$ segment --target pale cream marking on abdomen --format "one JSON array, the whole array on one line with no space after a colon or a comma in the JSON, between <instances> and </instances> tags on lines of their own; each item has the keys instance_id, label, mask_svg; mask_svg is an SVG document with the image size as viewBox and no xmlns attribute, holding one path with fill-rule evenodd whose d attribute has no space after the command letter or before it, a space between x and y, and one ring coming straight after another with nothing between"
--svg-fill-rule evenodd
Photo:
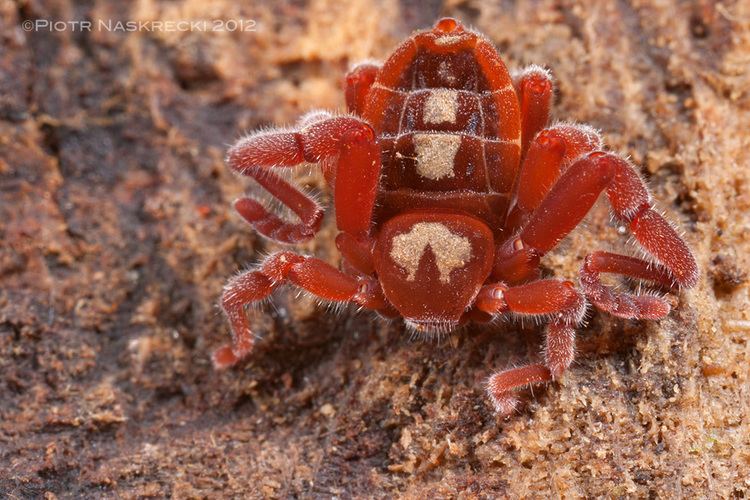
<instances>
[{"instance_id":1,"label":"pale cream marking on abdomen","mask_svg":"<svg viewBox=\"0 0 750 500\"><path fill-rule=\"evenodd\" d=\"M461 144L461 136L459 135L434 133L436 134L415 134L413 138L416 154L416 169L418 174L423 177L433 180L438 180L447 177L454 177L454 160Z\"/></svg>"},{"instance_id":2,"label":"pale cream marking on abdomen","mask_svg":"<svg viewBox=\"0 0 750 500\"><path fill-rule=\"evenodd\" d=\"M458 107L458 91L454 90L441 88L430 91L425 102L423 116L424 123L438 124L447 122L452 123L456 122Z\"/></svg>"}]
</instances>

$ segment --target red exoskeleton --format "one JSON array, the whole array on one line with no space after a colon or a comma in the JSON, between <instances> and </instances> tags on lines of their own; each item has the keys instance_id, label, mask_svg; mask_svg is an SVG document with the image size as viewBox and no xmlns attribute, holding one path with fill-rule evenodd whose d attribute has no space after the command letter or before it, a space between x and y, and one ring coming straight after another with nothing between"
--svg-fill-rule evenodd
<instances>
[{"instance_id":1,"label":"red exoskeleton","mask_svg":"<svg viewBox=\"0 0 750 500\"><path fill-rule=\"evenodd\" d=\"M284 220L253 198L237 199L235 208L259 233L283 243L296 243L313 237L320 226L324 209L275 172L304 163L318 163L332 188L337 229L336 245L343 258L341 270L315 258L284 251L272 255L256 268L228 281L221 302L232 329L232 343L215 351L213 359L218 368L230 367L251 353L254 340L244 307L269 296L275 288L288 282L328 301L352 302L390 317L399 316L416 331L449 330L469 321L486 322L499 315L539 316L548 320L543 363L500 371L490 377L486 387L497 411L504 415L515 409L517 387L556 380L574 360L575 332L589 302L601 310L623 318L659 319L669 314L670 306L661 297L618 292L600 282L600 273L612 273L652 281L664 287L694 286L699 272L692 253L671 225L652 208L651 196L634 167L620 155L605 150L599 134L590 127L564 123L548 126L554 85L548 72L536 65L511 75L490 41L448 17L403 42L382 65L367 63L355 67L346 77L346 100L350 115L336 116L323 112L309 114L292 130L271 130L248 135L229 150L227 163L238 173L249 176L296 214L296 221ZM570 281L540 278L540 260L579 224L603 191L609 199L613 214L636 238L649 260L598 251L586 256L580 273L580 289Z\"/></svg>"}]
</instances>

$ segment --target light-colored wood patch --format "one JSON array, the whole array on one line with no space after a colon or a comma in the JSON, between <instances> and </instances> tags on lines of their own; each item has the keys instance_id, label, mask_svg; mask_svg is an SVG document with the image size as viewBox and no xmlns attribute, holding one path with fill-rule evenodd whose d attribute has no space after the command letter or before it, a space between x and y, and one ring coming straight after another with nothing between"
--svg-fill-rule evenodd
<instances>
[{"instance_id":1,"label":"light-colored wood patch","mask_svg":"<svg viewBox=\"0 0 750 500\"><path fill-rule=\"evenodd\" d=\"M394 238L390 255L394 262L405 269L408 273L407 280L411 282L415 280L420 260L429 245L434 255L439 272L439 278L442 283L450 283L450 274L453 270L463 268L468 260L472 258L472 247L468 238L452 232L445 224L430 222L421 222L413 225L409 232L400 234Z\"/></svg>"},{"instance_id":2,"label":"light-colored wood patch","mask_svg":"<svg viewBox=\"0 0 750 500\"><path fill-rule=\"evenodd\" d=\"M453 134L441 134L415 134L413 138L416 154L416 168L419 175L428 179L437 180L447 177L454 177L454 160L461 143L461 136Z\"/></svg>"},{"instance_id":3,"label":"light-colored wood patch","mask_svg":"<svg viewBox=\"0 0 750 500\"><path fill-rule=\"evenodd\" d=\"M439 124L447 122L452 123L456 122L458 107L458 91L450 89L441 89L443 88L430 91L425 102L423 117L425 123Z\"/></svg>"}]
</instances>

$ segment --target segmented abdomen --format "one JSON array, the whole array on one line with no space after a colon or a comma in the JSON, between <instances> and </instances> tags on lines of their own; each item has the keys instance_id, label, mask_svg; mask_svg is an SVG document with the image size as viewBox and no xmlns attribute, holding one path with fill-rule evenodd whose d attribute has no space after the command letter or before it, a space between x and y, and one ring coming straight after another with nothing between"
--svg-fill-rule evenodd
<instances>
[{"instance_id":1,"label":"segmented abdomen","mask_svg":"<svg viewBox=\"0 0 750 500\"><path fill-rule=\"evenodd\" d=\"M507 198L513 186L520 157L520 124L517 97L504 66L499 67L505 74L501 88L492 88L492 82L498 80L487 78L474 50L461 50L454 54L435 54L425 50L415 50L411 62L404 62L405 46L385 64L369 95L369 104L364 116L375 127L381 145L383 165L380 202L387 214L389 205L397 205L392 209L417 208L460 208L459 198L471 193L481 213L486 212L492 225L499 223L498 215L507 205ZM389 75L400 60L402 68L398 76ZM503 65L495 53L495 62Z\"/></svg>"}]
</instances>

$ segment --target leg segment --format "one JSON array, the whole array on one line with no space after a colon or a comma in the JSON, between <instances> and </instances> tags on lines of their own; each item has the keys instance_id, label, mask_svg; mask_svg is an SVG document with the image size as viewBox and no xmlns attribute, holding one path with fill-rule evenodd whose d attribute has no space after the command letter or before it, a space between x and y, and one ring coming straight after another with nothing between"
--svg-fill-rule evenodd
<instances>
[{"instance_id":1,"label":"leg segment","mask_svg":"<svg viewBox=\"0 0 750 500\"><path fill-rule=\"evenodd\" d=\"M606 190L614 215L626 224L642 247L673 275L675 280L683 286L694 286L698 277L697 265L688 247L668 222L652 208L652 200L641 178L625 160L611 153L595 152L580 159L564 173L535 212L519 237L542 255L552 248L577 225L591 208L601 192Z\"/></svg>"},{"instance_id":2,"label":"leg segment","mask_svg":"<svg viewBox=\"0 0 750 500\"><path fill-rule=\"evenodd\" d=\"M225 287L222 299L222 307L230 323L233 343L221 347L214 352L213 361L216 368L221 369L231 367L251 352L254 342L254 336L249 327L245 306L261 301L266 298L279 286L287 282L326 300L344 302L354 302L364 307L376 309L385 308L386 303L378 284L371 279L358 279L345 274L324 262L314 258L306 257L289 252L279 252L269 257L255 270L246 272L231 280Z\"/></svg>"},{"instance_id":3,"label":"leg segment","mask_svg":"<svg viewBox=\"0 0 750 500\"><path fill-rule=\"evenodd\" d=\"M652 200L643 182L630 164L616 155L599 151L586 155L575 162L559 179L533 214L519 235L523 248L530 248L541 257L577 226L593 205L602 191L606 191L615 216L626 224L642 247L664 268L668 271L676 282L684 286L694 286L698 277L697 265L688 247L668 222L652 209ZM506 245L500 247L497 258L498 264L512 256L513 248Z\"/></svg>"},{"instance_id":4,"label":"leg segment","mask_svg":"<svg viewBox=\"0 0 750 500\"><path fill-rule=\"evenodd\" d=\"M536 134L527 151L518 178L514 208L509 217L508 225L512 229L520 227L527 222L532 213L537 209L560 176L573 161L582 155L599 149L603 146L601 138L593 128L581 125L564 123L548 128Z\"/></svg>"},{"instance_id":5,"label":"leg segment","mask_svg":"<svg viewBox=\"0 0 750 500\"><path fill-rule=\"evenodd\" d=\"M551 279L538 281L523 285L509 288L502 284L487 285L480 291L476 304L477 308L489 313L513 313L523 315L550 317L551 320L547 328L544 353L544 364L535 364L503 371L496 373L488 379L487 388L490 397L498 413L505 415L514 411L518 403L514 390L532 383L543 383L559 378L572 362L575 354L575 334L574 327L580 322L585 311L586 304L582 295L576 290L571 282Z\"/></svg>"},{"instance_id":6,"label":"leg segment","mask_svg":"<svg viewBox=\"0 0 750 500\"><path fill-rule=\"evenodd\" d=\"M227 162L237 172L251 177L288 207L299 217L300 223L294 224L283 220L270 212L258 201L247 198L240 199L236 204L237 211L262 235L287 243L294 243L312 237L319 227L323 211L317 203L274 173L272 169L296 166L303 162L321 162L327 179L333 182L337 221L340 230L364 236L369 229L380 170L380 151L371 127L362 121L351 117L332 117L318 113L312 117L303 118L301 131L278 130L253 134L241 140L228 151Z\"/></svg>"},{"instance_id":7,"label":"leg segment","mask_svg":"<svg viewBox=\"0 0 750 500\"><path fill-rule=\"evenodd\" d=\"M515 202L506 222L506 230L511 234L515 233L527 223L534 212L541 204L561 175L575 159L602 146L601 138L595 130L589 127L575 124L563 123L543 130L536 135L527 152L517 181ZM538 277L541 253L520 238L515 238L504 241L497 250L497 256L492 277L515 285Z\"/></svg>"},{"instance_id":8,"label":"leg segment","mask_svg":"<svg viewBox=\"0 0 750 500\"><path fill-rule=\"evenodd\" d=\"M522 128L522 157L526 152L533 138L548 124L554 91L553 81L549 71L537 65L532 65L513 74L513 82L520 104Z\"/></svg>"},{"instance_id":9,"label":"leg segment","mask_svg":"<svg viewBox=\"0 0 750 500\"><path fill-rule=\"evenodd\" d=\"M598 251L587 256L582 267L580 280L586 296L596 307L613 315L628 319L640 318L647 319L659 319L664 317L671 311L668 303L659 297L648 295L635 296L630 294L620 293L602 284L599 278L600 273L614 273L655 282L667 287L673 286L673 277L667 270L636 258L606 252Z\"/></svg>"},{"instance_id":10,"label":"leg segment","mask_svg":"<svg viewBox=\"0 0 750 500\"><path fill-rule=\"evenodd\" d=\"M339 233L336 238L335 242L337 248L348 264L359 273L366 275L373 275L375 272L374 264L372 260L371 244L370 240L356 238L348 233Z\"/></svg>"},{"instance_id":11,"label":"leg segment","mask_svg":"<svg viewBox=\"0 0 750 500\"><path fill-rule=\"evenodd\" d=\"M362 116L368 95L371 87L374 82L380 67L376 64L368 61L360 63L353 67L346 76L345 85L345 95L348 112Z\"/></svg>"},{"instance_id":12,"label":"leg segment","mask_svg":"<svg viewBox=\"0 0 750 500\"><path fill-rule=\"evenodd\" d=\"M261 186L291 209L299 219L300 223L293 223L285 220L270 211L260 202L254 199L246 197L239 198L234 204L235 210L259 232L268 237L277 241L293 243L309 239L319 230L323 215L323 210L315 201L299 191L289 183L276 175L265 172L253 176Z\"/></svg>"}]
</instances>

